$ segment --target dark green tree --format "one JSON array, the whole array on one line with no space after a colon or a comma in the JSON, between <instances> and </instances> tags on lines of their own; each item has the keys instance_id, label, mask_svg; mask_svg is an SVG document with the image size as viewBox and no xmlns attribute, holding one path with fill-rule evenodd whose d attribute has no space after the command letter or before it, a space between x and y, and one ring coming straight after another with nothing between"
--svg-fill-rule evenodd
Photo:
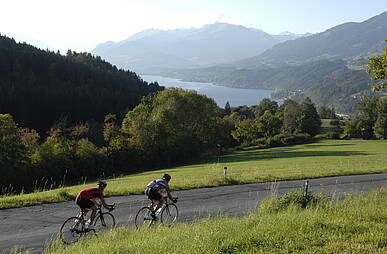
<instances>
[{"instance_id":1,"label":"dark green tree","mask_svg":"<svg viewBox=\"0 0 387 254\"><path fill-rule=\"evenodd\" d=\"M0 172L1 176L0 181L0 194L3 188L11 184L17 184L17 180L24 180L18 178L22 176L22 171L27 163L29 159L27 155L28 151L27 147L24 145L21 133L19 128L15 122L10 114L0 114Z\"/></svg>"},{"instance_id":2,"label":"dark green tree","mask_svg":"<svg viewBox=\"0 0 387 254\"><path fill-rule=\"evenodd\" d=\"M373 128L378 117L378 110L379 98L375 96L364 96L360 101L358 105L358 109L357 109L359 113L357 118L358 122L358 129L359 127L361 133L361 137L367 139L374 138L374 130Z\"/></svg>"},{"instance_id":3,"label":"dark green tree","mask_svg":"<svg viewBox=\"0 0 387 254\"><path fill-rule=\"evenodd\" d=\"M274 114L269 110L266 110L262 116L258 118L258 122L259 128L261 132L265 138L271 137L276 135L279 134L282 126L282 122L279 118L279 117Z\"/></svg>"},{"instance_id":4,"label":"dark green tree","mask_svg":"<svg viewBox=\"0 0 387 254\"><path fill-rule=\"evenodd\" d=\"M239 106L232 109L233 114L234 112L238 114L241 118L246 119L254 119L255 117L255 116L254 112L252 108L245 105L243 106Z\"/></svg>"},{"instance_id":5,"label":"dark green tree","mask_svg":"<svg viewBox=\"0 0 387 254\"><path fill-rule=\"evenodd\" d=\"M226 115L230 115L231 113L231 107L228 101L227 100L225 107L225 113Z\"/></svg>"},{"instance_id":6,"label":"dark green tree","mask_svg":"<svg viewBox=\"0 0 387 254\"><path fill-rule=\"evenodd\" d=\"M321 119L335 119L336 117L335 109L330 107L324 106L319 106L317 110L318 114Z\"/></svg>"},{"instance_id":7,"label":"dark green tree","mask_svg":"<svg viewBox=\"0 0 387 254\"><path fill-rule=\"evenodd\" d=\"M304 133L310 134L312 136L318 134L320 130L321 122L320 118L314 105L310 98L306 98L304 102L300 105L300 115L298 119L297 118L298 128L299 132Z\"/></svg>"},{"instance_id":8,"label":"dark green tree","mask_svg":"<svg viewBox=\"0 0 387 254\"><path fill-rule=\"evenodd\" d=\"M128 135L130 143L148 162L162 162L169 163L193 159L212 151L216 153L216 144L221 144L227 134L223 131L224 127L224 123L220 117L220 111L215 102L203 95L199 95L194 91L190 91L174 88L169 88L156 95L143 100L141 104L127 114L123 122L122 128L125 134Z\"/></svg>"},{"instance_id":9,"label":"dark green tree","mask_svg":"<svg viewBox=\"0 0 387 254\"><path fill-rule=\"evenodd\" d=\"M378 110L378 117L375 123L374 128L374 133L377 138L382 139L387 139L387 97L385 97L380 100Z\"/></svg>"},{"instance_id":10,"label":"dark green tree","mask_svg":"<svg viewBox=\"0 0 387 254\"><path fill-rule=\"evenodd\" d=\"M385 47L384 50L384 54L382 55L377 56L369 58L368 63L368 72L371 76L371 79L374 80L378 81L378 84L374 85L372 88L373 91L379 91L385 87L387 87L387 47ZM387 42L387 38L385 41Z\"/></svg>"},{"instance_id":11,"label":"dark green tree","mask_svg":"<svg viewBox=\"0 0 387 254\"><path fill-rule=\"evenodd\" d=\"M231 134L235 140L239 142L241 144L245 143L250 143L252 142L256 139L263 137L262 129L261 129L257 120L255 119L245 119L247 120L238 121L235 127L237 128L231 132Z\"/></svg>"},{"instance_id":12,"label":"dark green tree","mask_svg":"<svg viewBox=\"0 0 387 254\"><path fill-rule=\"evenodd\" d=\"M284 134L288 134L287 135L295 133L297 131L298 127L297 119L300 117L301 111L300 105L295 101L288 99L289 100L285 100L283 106L282 104L283 112L283 130Z\"/></svg>"},{"instance_id":13,"label":"dark green tree","mask_svg":"<svg viewBox=\"0 0 387 254\"><path fill-rule=\"evenodd\" d=\"M270 111L271 114L275 114L277 111L278 107L278 103L267 98L265 98L261 100L261 101L258 106L253 107L253 110L256 118L258 118L263 115L266 111Z\"/></svg>"},{"instance_id":14,"label":"dark green tree","mask_svg":"<svg viewBox=\"0 0 387 254\"><path fill-rule=\"evenodd\" d=\"M346 135L350 138L361 138L362 136L360 124L360 121L356 119L345 122L344 131L345 135Z\"/></svg>"}]
</instances>

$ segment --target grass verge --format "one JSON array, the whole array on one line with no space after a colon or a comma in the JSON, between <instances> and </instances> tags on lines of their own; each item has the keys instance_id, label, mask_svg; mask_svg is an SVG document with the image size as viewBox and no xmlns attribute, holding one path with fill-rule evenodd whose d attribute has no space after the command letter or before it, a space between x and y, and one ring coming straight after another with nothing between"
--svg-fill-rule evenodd
<instances>
[{"instance_id":1,"label":"grass verge","mask_svg":"<svg viewBox=\"0 0 387 254\"><path fill-rule=\"evenodd\" d=\"M387 172L387 141L371 140L325 140L316 143L256 150L240 151L209 160L189 165L140 173L108 180L108 186L105 191L105 195L125 195L142 193L147 182L160 177L163 173L167 172L172 175L171 186L173 190L189 189L203 187L218 186L228 184L237 184L311 178L331 176ZM48 202L57 202L71 199L83 188L95 185L95 183L78 185L55 190L18 195L0 197L0 208L17 207ZM223 180L223 169L226 165L228 169L228 180Z\"/></svg>"},{"instance_id":2,"label":"grass verge","mask_svg":"<svg viewBox=\"0 0 387 254\"><path fill-rule=\"evenodd\" d=\"M347 196L344 201L329 201L316 203L312 206L305 208L294 205L278 210L264 209L260 212L253 212L248 216L241 218L219 217L202 220L192 224L179 224L170 228L160 226L156 229L134 230L133 227L127 228L120 228L93 239L84 240L74 245L64 246L58 241L45 250L45 254L64 253L183 253L300 253L384 253L387 249L386 224L387 190L378 190L362 196Z\"/></svg>"}]
</instances>

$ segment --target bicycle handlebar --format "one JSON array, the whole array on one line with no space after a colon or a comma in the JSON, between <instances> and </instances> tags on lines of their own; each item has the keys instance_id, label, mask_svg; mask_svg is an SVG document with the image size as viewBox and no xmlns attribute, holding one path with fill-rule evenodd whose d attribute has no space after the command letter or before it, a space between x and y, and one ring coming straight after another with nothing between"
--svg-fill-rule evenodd
<instances>
[{"instance_id":1,"label":"bicycle handlebar","mask_svg":"<svg viewBox=\"0 0 387 254\"><path fill-rule=\"evenodd\" d=\"M112 205L106 205L110 208L108 208L109 211L113 211L115 209L115 205L117 204L113 203ZM98 208L101 209L102 208L102 204L98 204Z\"/></svg>"},{"instance_id":2,"label":"bicycle handlebar","mask_svg":"<svg viewBox=\"0 0 387 254\"><path fill-rule=\"evenodd\" d=\"M174 203L177 203L178 197L176 197L172 200L170 200Z\"/></svg>"}]
</instances>

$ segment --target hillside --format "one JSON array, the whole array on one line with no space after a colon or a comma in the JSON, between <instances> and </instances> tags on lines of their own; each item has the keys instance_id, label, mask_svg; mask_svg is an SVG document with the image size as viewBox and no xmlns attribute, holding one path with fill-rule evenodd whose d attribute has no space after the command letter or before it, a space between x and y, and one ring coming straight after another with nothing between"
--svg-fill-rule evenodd
<instances>
[{"instance_id":1,"label":"hillside","mask_svg":"<svg viewBox=\"0 0 387 254\"><path fill-rule=\"evenodd\" d=\"M285 180L327 177L327 176L381 173L387 172L387 165L384 161L387 155L387 142L380 140L323 140L316 143L304 144L285 147L239 151L219 156L219 164L217 156L208 159L197 161L176 167L168 167L141 173L130 174L109 180L115 184L110 184L105 193L109 196L135 194L143 193L145 183L151 179L156 179L165 172L173 175L173 190L180 190L204 187L213 187L228 184L239 184ZM0 196L0 208L17 207L48 202L64 201L70 197L74 197L81 188L94 186L96 182L89 182L86 186L82 184L56 189L19 195ZM228 174L229 180L224 182L223 171L224 165L229 168ZM310 170L312 164L315 170Z\"/></svg>"},{"instance_id":2,"label":"hillside","mask_svg":"<svg viewBox=\"0 0 387 254\"><path fill-rule=\"evenodd\" d=\"M259 55L255 57L241 61L237 65L237 67L254 67L258 63L264 62L271 63L276 63L280 62L294 64L323 59L341 59L352 60L362 58L366 58L372 55L383 53L384 40L387 35L387 11L381 14L359 23L351 22L342 24L329 29L323 32L306 37L299 38L295 40L291 40L278 44Z\"/></svg>"},{"instance_id":3,"label":"hillside","mask_svg":"<svg viewBox=\"0 0 387 254\"><path fill-rule=\"evenodd\" d=\"M164 72L165 75L174 77L189 81L204 82L210 82L216 84L233 87L244 88L268 89L277 91L271 96L278 98L288 97L292 95L294 99L302 100L307 96L311 98L314 102L320 105L330 105L336 108L339 112L355 113L357 97L361 94L369 92L370 84L370 80L368 75L365 71L348 69L344 60L339 60L332 61L328 60L321 60L310 63L297 66L283 65L276 67L265 67L253 69L235 69L231 67L212 67L193 70L180 70Z\"/></svg>"},{"instance_id":4,"label":"hillside","mask_svg":"<svg viewBox=\"0 0 387 254\"><path fill-rule=\"evenodd\" d=\"M17 43L12 39L0 35L0 113L10 113L21 126L35 129L43 135L58 119L66 119L71 124L93 120L102 122L105 114L112 113L118 113L135 107L140 101L143 96L162 89L158 84L149 84L140 79L135 72L119 70L114 66L104 61L99 57L95 57L90 54L84 53L68 52L66 57L57 53L41 50L24 43Z\"/></svg>"}]
</instances>

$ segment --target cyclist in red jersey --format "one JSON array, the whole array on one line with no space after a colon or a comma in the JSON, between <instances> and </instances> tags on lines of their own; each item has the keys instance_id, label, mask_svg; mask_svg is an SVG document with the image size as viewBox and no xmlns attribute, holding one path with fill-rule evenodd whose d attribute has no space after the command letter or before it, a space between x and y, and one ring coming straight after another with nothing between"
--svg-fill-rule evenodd
<instances>
[{"instance_id":1,"label":"cyclist in red jersey","mask_svg":"<svg viewBox=\"0 0 387 254\"><path fill-rule=\"evenodd\" d=\"M107 187L107 183L103 181L99 181L97 185L97 187L92 187L81 190L79 194L77 195L76 200L76 204L81 208L83 212L83 216L85 217L89 210L93 210L89 220L87 222L88 229L92 229L93 227L93 221L95 217L97 209L97 205L96 198L100 199L101 203L105 208L110 210L111 206L107 205L104 199L103 190Z\"/></svg>"}]
</instances>

